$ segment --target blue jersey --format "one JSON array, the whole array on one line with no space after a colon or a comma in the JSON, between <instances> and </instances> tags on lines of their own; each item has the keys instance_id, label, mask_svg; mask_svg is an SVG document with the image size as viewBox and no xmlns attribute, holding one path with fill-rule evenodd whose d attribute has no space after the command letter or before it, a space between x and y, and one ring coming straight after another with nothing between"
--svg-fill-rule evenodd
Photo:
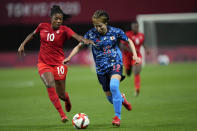
<instances>
[{"instance_id":1,"label":"blue jersey","mask_svg":"<svg viewBox=\"0 0 197 131\"><path fill-rule=\"evenodd\" d=\"M84 36L86 38L91 40L96 44L92 46L92 52L96 67L97 74L104 74L110 72L110 70L115 66L113 65L117 65L117 64L122 67L122 55L120 50L118 46L119 40L121 40L128 41L128 37L126 35L121 29L109 26L107 26L108 31L105 35L101 35L96 29L97 28L93 28L87 32Z\"/></svg>"}]
</instances>

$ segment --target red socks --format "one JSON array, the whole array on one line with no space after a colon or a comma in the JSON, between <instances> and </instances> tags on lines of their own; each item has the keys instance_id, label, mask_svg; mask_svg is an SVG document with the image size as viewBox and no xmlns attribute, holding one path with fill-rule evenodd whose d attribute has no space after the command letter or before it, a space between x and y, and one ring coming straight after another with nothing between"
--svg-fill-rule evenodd
<instances>
[{"instance_id":1,"label":"red socks","mask_svg":"<svg viewBox=\"0 0 197 131\"><path fill-rule=\"evenodd\" d=\"M51 101L59 113L61 117L65 117L65 114L63 110L58 96L54 87L49 87L51 88L47 88L48 94Z\"/></svg>"},{"instance_id":2,"label":"red socks","mask_svg":"<svg viewBox=\"0 0 197 131\"><path fill-rule=\"evenodd\" d=\"M134 78L134 82L136 91L140 89L140 75L138 74L139 75L135 75Z\"/></svg>"}]
</instances>

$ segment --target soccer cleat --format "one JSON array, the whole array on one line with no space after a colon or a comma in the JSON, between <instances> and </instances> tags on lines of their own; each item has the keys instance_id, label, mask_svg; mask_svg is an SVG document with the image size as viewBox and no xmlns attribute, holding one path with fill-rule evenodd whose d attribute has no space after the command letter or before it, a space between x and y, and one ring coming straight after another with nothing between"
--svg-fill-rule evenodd
<instances>
[{"instance_id":1,"label":"soccer cleat","mask_svg":"<svg viewBox=\"0 0 197 131\"><path fill-rule=\"evenodd\" d=\"M64 124L65 123L68 121L68 117L66 116L62 117L61 116L61 120Z\"/></svg>"},{"instance_id":2,"label":"soccer cleat","mask_svg":"<svg viewBox=\"0 0 197 131\"><path fill-rule=\"evenodd\" d=\"M122 93L122 96L124 100L124 102L122 102L123 106L129 111L133 110L132 109L132 106L131 105L127 100L124 93L123 95Z\"/></svg>"},{"instance_id":3,"label":"soccer cleat","mask_svg":"<svg viewBox=\"0 0 197 131\"><path fill-rule=\"evenodd\" d=\"M71 108L71 104L69 96L67 92L65 94L66 99L65 102L65 107L67 112L70 112Z\"/></svg>"},{"instance_id":4,"label":"soccer cleat","mask_svg":"<svg viewBox=\"0 0 197 131\"><path fill-rule=\"evenodd\" d=\"M116 115L113 119L112 124L113 125L117 126L118 128L120 125L120 120Z\"/></svg>"}]
</instances>

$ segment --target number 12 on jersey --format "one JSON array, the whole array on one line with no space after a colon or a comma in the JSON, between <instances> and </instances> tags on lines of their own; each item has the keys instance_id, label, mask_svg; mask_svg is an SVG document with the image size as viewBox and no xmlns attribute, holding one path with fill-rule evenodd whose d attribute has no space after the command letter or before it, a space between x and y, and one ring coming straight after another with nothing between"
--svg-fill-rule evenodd
<instances>
[{"instance_id":1,"label":"number 12 on jersey","mask_svg":"<svg viewBox=\"0 0 197 131\"><path fill-rule=\"evenodd\" d=\"M120 64L115 65L113 67L113 71L119 72L120 70L120 66L121 68Z\"/></svg>"}]
</instances>

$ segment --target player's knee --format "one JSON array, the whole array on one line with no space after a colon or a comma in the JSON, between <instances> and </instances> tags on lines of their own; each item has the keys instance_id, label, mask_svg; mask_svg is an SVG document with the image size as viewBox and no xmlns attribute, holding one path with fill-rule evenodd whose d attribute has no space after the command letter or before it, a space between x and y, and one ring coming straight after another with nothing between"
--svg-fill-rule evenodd
<instances>
[{"instance_id":1,"label":"player's knee","mask_svg":"<svg viewBox=\"0 0 197 131\"><path fill-rule=\"evenodd\" d=\"M110 90L113 94L113 92L117 92L118 86L116 84L112 83L111 85L110 83Z\"/></svg>"}]
</instances>

